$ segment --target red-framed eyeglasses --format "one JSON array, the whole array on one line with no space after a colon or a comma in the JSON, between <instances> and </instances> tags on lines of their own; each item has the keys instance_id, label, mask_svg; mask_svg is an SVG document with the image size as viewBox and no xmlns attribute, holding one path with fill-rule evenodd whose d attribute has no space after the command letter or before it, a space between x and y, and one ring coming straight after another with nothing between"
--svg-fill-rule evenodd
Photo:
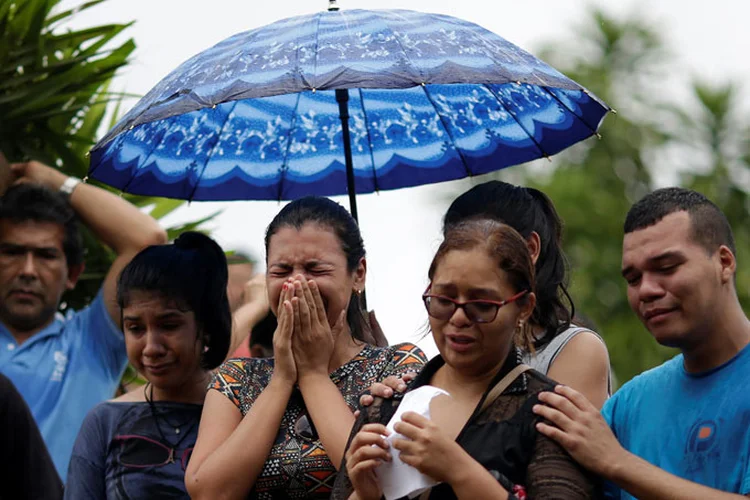
<instances>
[{"instance_id":1,"label":"red-framed eyeglasses","mask_svg":"<svg viewBox=\"0 0 750 500\"><path fill-rule=\"evenodd\" d=\"M468 319L474 323L489 323L494 321L500 308L519 299L528 293L528 290L524 290L509 298L503 301L481 300L472 300L460 302L452 298L440 295L429 294L431 283L425 291L422 298L428 314L432 317L441 320L449 320L458 308L462 308Z\"/></svg>"}]
</instances>

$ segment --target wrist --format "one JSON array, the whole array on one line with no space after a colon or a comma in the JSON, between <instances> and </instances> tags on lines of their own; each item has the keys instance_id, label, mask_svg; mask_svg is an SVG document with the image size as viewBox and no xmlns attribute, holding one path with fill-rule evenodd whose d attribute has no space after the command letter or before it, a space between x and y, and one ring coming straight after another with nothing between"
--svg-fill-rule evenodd
<instances>
[{"instance_id":1,"label":"wrist","mask_svg":"<svg viewBox=\"0 0 750 500\"><path fill-rule=\"evenodd\" d=\"M268 387L276 390L292 392L297 381L291 379L291 378L280 375L275 371L272 375L268 385Z\"/></svg>"},{"instance_id":2,"label":"wrist","mask_svg":"<svg viewBox=\"0 0 750 500\"><path fill-rule=\"evenodd\" d=\"M628 451L623 448L618 446L618 448L611 459L609 460L602 461L601 470L597 471L601 476L615 483L622 481L624 475L629 468L628 462L633 456Z\"/></svg>"},{"instance_id":3,"label":"wrist","mask_svg":"<svg viewBox=\"0 0 750 500\"><path fill-rule=\"evenodd\" d=\"M73 176L69 176L64 178L64 179L57 188L58 192L62 193L64 195L69 198L73 192L76 188L82 181L78 178ZM58 182L54 182L55 186Z\"/></svg>"},{"instance_id":4,"label":"wrist","mask_svg":"<svg viewBox=\"0 0 750 500\"><path fill-rule=\"evenodd\" d=\"M462 484L471 483L477 472L486 472L485 468L475 460L464 450L456 443L454 443L457 450L446 462L450 465L447 472L446 481L449 484L455 489L460 489Z\"/></svg>"},{"instance_id":5,"label":"wrist","mask_svg":"<svg viewBox=\"0 0 750 500\"><path fill-rule=\"evenodd\" d=\"M329 374L325 371L321 370L307 370L309 371L300 372L298 376L298 384L301 390L305 388L324 383L330 382Z\"/></svg>"}]
</instances>

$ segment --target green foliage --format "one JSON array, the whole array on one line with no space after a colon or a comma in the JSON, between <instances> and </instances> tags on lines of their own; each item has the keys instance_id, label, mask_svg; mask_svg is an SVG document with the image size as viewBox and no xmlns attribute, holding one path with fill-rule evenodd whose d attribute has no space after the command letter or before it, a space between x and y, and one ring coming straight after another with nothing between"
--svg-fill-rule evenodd
<instances>
[{"instance_id":1,"label":"green foliage","mask_svg":"<svg viewBox=\"0 0 750 500\"><path fill-rule=\"evenodd\" d=\"M0 0L0 143L0 150L12 161L37 160L57 167L66 174L84 178L88 170L87 152L94 144L107 116L111 114L116 117L124 94L110 92L109 87L114 75L128 64L136 45L132 39L122 39L123 33L132 23L110 24L75 30L63 28L81 11L104 4L106 0L96 0L82 3L72 10L56 11L60 0ZM82 308L94 297L115 255L84 229L86 249L86 271L75 289L64 297L63 307ZM140 207L150 207L151 216L161 218L181 206L183 201L125 195L126 199ZM211 217L168 229L171 239L184 230L198 229Z\"/></svg>"},{"instance_id":2,"label":"green foliage","mask_svg":"<svg viewBox=\"0 0 750 500\"><path fill-rule=\"evenodd\" d=\"M538 187L550 196L565 223L565 249L571 263L572 292L578 312L593 320L607 342L619 384L675 355L675 351L658 346L631 310L626 299L625 283L620 274L624 217L632 203L654 187L676 182L704 193L722 208L733 226L742 265L744 249L750 244L750 230L746 223L750 201L747 190L750 171L750 122L738 110L738 91L732 84L713 87L697 82L692 87L693 102L673 102L673 93L663 91L674 62L660 37L659 28L640 18L617 20L596 9L576 32L582 34L569 44L555 44L542 51L544 59L570 77L584 85L619 111L606 119L601 129L602 140L589 140L558 156L551 171L539 176L539 169L527 170L519 180L520 168L498 174L502 178ZM737 281L741 303L750 305L750 266L740 266Z\"/></svg>"}]
</instances>

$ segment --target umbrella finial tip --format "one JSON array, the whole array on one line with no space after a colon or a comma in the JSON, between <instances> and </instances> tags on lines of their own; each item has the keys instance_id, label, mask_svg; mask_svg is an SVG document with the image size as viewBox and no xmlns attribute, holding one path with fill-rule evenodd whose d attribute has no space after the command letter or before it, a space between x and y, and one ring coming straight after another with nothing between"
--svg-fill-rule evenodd
<instances>
[{"instance_id":1,"label":"umbrella finial tip","mask_svg":"<svg viewBox=\"0 0 750 500\"><path fill-rule=\"evenodd\" d=\"M337 4L337 0L329 0L329 4L327 10L330 11L339 11L340 8L339 7Z\"/></svg>"}]
</instances>

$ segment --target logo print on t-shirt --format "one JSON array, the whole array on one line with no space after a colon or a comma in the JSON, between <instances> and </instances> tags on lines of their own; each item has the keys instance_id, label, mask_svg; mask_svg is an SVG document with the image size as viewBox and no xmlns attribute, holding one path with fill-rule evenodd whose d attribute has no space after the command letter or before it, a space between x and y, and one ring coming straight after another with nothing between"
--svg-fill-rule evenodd
<instances>
[{"instance_id":1,"label":"logo print on t-shirt","mask_svg":"<svg viewBox=\"0 0 750 500\"><path fill-rule=\"evenodd\" d=\"M55 351L53 357L54 355L55 368L50 379L51 381L56 382L60 382L64 376L68 361L68 357L66 355L63 351Z\"/></svg>"},{"instance_id":2,"label":"logo print on t-shirt","mask_svg":"<svg viewBox=\"0 0 750 500\"><path fill-rule=\"evenodd\" d=\"M717 426L715 422L710 420L704 420L696 423L692 428L689 435L687 446L687 453L701 453L709 451L712 448L716 441L717 431Z\"/></svg>"}]
</instances>

